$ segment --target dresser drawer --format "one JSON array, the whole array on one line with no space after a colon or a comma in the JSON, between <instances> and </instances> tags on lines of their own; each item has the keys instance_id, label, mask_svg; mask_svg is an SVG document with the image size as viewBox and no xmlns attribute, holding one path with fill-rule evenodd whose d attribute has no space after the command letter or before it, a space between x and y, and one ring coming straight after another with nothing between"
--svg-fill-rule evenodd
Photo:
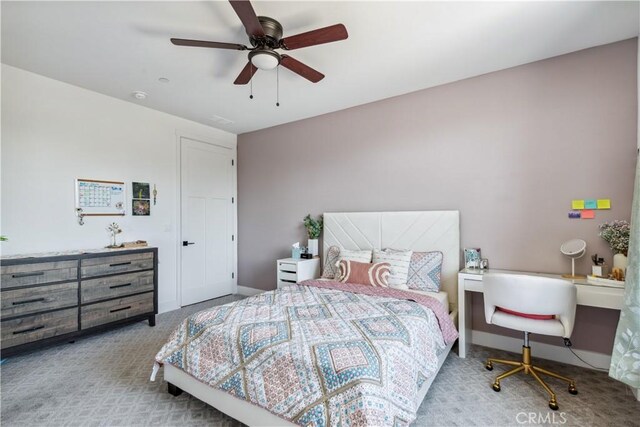
<instances>
[{"instance_id":1,"label":"dresser drawer","mask_svg":"<svg viewBox=\"0 0 640 427\"><path fill-rule=\"evenodd\" d=\"M89 258L81 260L81 274L83 278L119 273L129 272L150 269L154 269L154 256L153 252L146 252L142 253L138 253L122 255L103 257Z\"/></svg>"},{"instance_id":2,"label":"dresser drawer","mask_svg":"<svg viewBox=\"0 0 640 427\"><path fill-rule=\"evenodd\" d=\"M140 272L123 274L94 279L86 280L82 281L81 294L81 303L87 303L137 293L152 291L154 290L154 271L144 271Z\"/></svg>"},{"instance_id":3,"label":"dresser drawer","mask_svg":"<svg viewBox=\"0 0 640 427\"><path fill-rule=\"evenodd\" d=\"M3 290L22 286L77 280L77 274L78 260L72 260L70 261L63 261L7 265L1 266L1 273L0 284Z\"/></svg>"},{"instance_id":4,"label":"dresser drawer","mask_svg":"<svg viewBox=\"0 0 640 427\"><path fill-rule=\"evenodd\" d=\"M4 318L35 313L42 311L60 308L78 306L78 283L75 282L53 285L47 285L3 291L1 295L1 317Z\"/></svg>"},{"instance_id":5,"label":"dresser drawer","mask_svg":"<svg viewBox=\"0 0 640 427\"><path fill-rule=\"evenodd\" d=\"M153 292L131 296L89 305L81 307L81 328L85 329L104 324L109 323L142 314L150 313L154 312L154 307Z\"/></svg>"},{"instance_id":6,"label":"dresser drawer","mask_svg":"<svg viewBox=\"0 0 640 427\"><path fill-rule=\"evenodd\" d=\"M1 348L3 349L68 333L74 332L78 330L78 308L71 308L42 314L38 314L17 319L7 320L1 322Z\"/></svg>"}]
</instances>

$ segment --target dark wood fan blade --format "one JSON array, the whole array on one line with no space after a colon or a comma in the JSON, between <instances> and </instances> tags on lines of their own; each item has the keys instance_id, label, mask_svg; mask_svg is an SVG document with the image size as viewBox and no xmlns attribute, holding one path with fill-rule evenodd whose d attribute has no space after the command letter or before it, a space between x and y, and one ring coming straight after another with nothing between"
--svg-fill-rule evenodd
<instances>
[{"instance_id":1,"label":"dark wood fan blade","mask_svg":"<svg viewBox=\"0 0 640 427\"><path fill-rule=\"evenodd\" d=\"M246 46L238 44L207 41L185 39L171 38L171 41L174 45L183 46L201 47L210 48L228 49L237 50L245 50L248 48Z\"/></svg>"},{"instance_id":2,"label":"dark wood fan blade","mask_svg":"<svg viewBox=\"0 0 640 427\"><path fill-rule=\"evenodd\" d=\"M234 82L235 85L244 85L248 83L255 74L258 69L250 62L248 62Z\"/></svg>"},{"instance_id":3,"label":"dark wood fan blade","mask_svg":"<svg viewBox=\"0 0 640 427\"><path fill-rule=\"evenodd\" d=\"M321 73L308 66L293 58L287 55L282 55L280 64L286 68L303 77L314 83L316 83L323 79L325 76Z\"/></svg>"},{"instance_id":4,"label":"dark wood fan blade","mask_svg":"<svg viewBox=\"0 0 640 427\"><path fill-rule=\"evenodd\" d=\"M256 37L264 37L265 35L264 30L258 19L256 14L249 0L228 0L244 26L248 35Z\"/></svg>"},{"instance_id":5,"label":"dark wood fan blade","mask_svg":"<svg viewBox=\"0 0 640 427\"><path fill-rule=\"evenodd\" d=\"M347 30L343 24L338 24L318 29L285 38L281 40L281 47L288 50L296 49L343 40L348 38Z\"/></svg>"}]
</instances>

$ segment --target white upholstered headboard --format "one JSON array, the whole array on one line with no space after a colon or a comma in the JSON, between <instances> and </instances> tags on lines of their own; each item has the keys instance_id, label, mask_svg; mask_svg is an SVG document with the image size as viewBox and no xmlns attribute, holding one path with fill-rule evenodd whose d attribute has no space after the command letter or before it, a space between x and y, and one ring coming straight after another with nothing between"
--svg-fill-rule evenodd
<instances>
[{"instance_id":1,"label":"white upholstered headboard","mask_svg":"<svg viewBox=\"0 0 640 427\"><path fill-rule=\"evenodd\" d=\"M444 254L441 276L441 289L447 292L451 308L457 307L457 275L460 265L459 211L409 211L405 212L361 212L339 213L324 213L323 258L325 260L328 247L335 246L349 250L383 248L408 249L416 251L440 251Z\"/></svg>"}]
</instances>

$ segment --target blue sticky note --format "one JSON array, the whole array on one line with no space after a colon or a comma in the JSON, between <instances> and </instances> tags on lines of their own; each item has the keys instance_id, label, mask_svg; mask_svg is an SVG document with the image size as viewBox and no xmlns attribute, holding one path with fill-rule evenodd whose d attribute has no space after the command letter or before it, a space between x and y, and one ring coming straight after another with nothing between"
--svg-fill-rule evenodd
<instances>
[{"instance_id":1,"label":"blue sticky note","mask_svg":"<svg viewBox=\"0 0 640 427\"><path fill-rule=\"evenodd\" d=\"M594 199L585 199L585 204L584 208L587 209L597 209L597 201Z\"/></svg>"}]
</instances>

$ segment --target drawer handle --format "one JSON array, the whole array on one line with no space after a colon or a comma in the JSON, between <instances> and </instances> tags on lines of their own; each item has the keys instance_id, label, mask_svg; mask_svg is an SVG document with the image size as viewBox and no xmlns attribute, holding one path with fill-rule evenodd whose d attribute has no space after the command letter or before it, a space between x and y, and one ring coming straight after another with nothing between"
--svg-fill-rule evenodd
<instances>
[{"instance_id":1,"label":"drawer handle","mask_svg":"<svg viewBox=\"0 0 640 427\"><path fill-rule=\"evenodd\" d=\"M115 263L109 264L110 267L122 266L126 265L130 265L131 263L131 261L127 262Z\"/></svg>"},{"instance_id":2,"label":"drawer handle","mask_svg":"<svg viewBox=\"0 0 640 427\"><path fill-rule=\"evenodd\" d=\"M40 276L44 275L44 271L39 271L41 272L20 273L17 273L12 275L12 278L20 278L25 277Z\"/></svg>"},{"instance_id":3,"label":"drawer handle","mask_svg":"<svg viewBox=\"0 0 640 427\"><path fill-rule=\"evenodd\" d=\"M131 283L125 283L127 284L114 285L109 287L109 289L115 289L130 286L133 284Z\"/></svg>"},{"instance_id":4,"label":"drawer handle","mask_svg":"<svg viewBox=\"0 0 640 427\"><path fill-rule=\"evenodd\" d=\"M14 335L32 332L35 331L46 328L45 327L45 325L42 325L35 327L19 331L14 331L13 334Z\"/></svg>"},{"instance_id":5,"label":"drawer handle","mask_svg":"<svg viewBox=\"0 0 640 427\"><path fill-rule=\"evenodd\" d=\"M38 299L34 299L22 301L17 301L12 303L12 305L17 305L26 304L30 303L37 302L45 301L45 298L36 298Z\"/></svg>"},{"instance_id":6,"label":"drawer handle","mask_svg":"<svg viewBox=\"0 0 640 427\"><path fill-rule=\"evenodd\" d=\"M281 272L295 274L297 273L294 271L285 270L281 270Z\"/></svg>"},{"instance_id":7,"label":"drawer handle","mask_svg":"<svg viewBox=\"0 0 640 427\"><path fill-rule=\"evenodd\" d=\"M283 282L292 283L298 283L295 281L283 279L279 279Z\"/></svg>"},{"instance_id":8,"label":"drawer handle","mask_svg":"<svg viewBox=\"0 0 640 427\"><path fill-rule=\"evenodd\" d=\"M116 309L110 310L110 313L113 313L121 311L127 310L131 308L131 306L128 306L124 307Z\"/></svg>"}]
</instances>

